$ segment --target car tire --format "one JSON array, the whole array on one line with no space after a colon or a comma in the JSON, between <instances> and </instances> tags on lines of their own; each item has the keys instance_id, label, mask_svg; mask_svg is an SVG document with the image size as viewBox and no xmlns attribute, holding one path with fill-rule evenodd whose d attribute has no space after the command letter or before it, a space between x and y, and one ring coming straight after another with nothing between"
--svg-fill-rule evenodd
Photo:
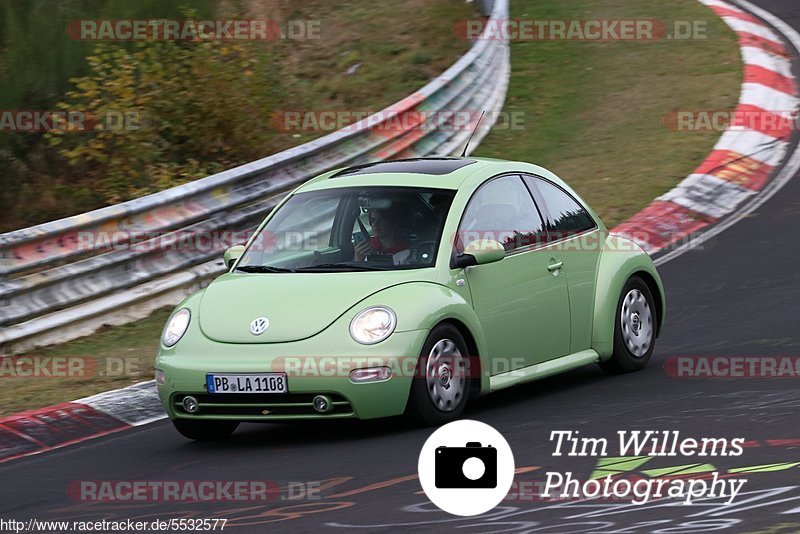
<instances>
[{"instance_id":1,"label":"car tire","mask_svg":"<svg viewBox=\"0 0 800 534\"><path fill-rule=\"evenodd\" d=\"M189 439L197 441L209 441L220 440L228 437L233 434L239 425L239 421L213 420L197 420L175 419L171 421L180 434Z\"/></svg>"},{"instance_id":2,"label":"car tire","mask_svg":"<svg viewBox=\"0 0 800 534\"><path fill-rule=\"evenodd\" d=\"M436 426L458 419L466 406L470 391L469 364L469 356L463 336L454 326L447 324L440 324L432 330L423 346L411 387L406 413L415 423L430 426Z\"/></svg>"},{"instance_id":3,"label":"car tire","mask_svg":"<svg viewBox=\"0 0 800 534\"><path fill-rule=\"evenodd\" d=\"M614 329L614 347L612 357L600 363L601 368L607 372L617 374L637 371L646 367L652 355L654 349L657 325L657 312L652 294L646 283L637 276L633 276L626 283L621 293L615 310Z\"/></svg>"}]
</instances>

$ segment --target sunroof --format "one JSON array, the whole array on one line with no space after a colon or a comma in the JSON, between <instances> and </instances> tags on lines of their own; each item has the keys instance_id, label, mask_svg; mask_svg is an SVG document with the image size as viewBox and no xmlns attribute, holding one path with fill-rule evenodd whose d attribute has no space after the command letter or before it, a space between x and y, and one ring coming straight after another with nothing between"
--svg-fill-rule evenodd
<instances>
[{"instance_id":1,"label":"sunroof","mask_svg":"<svg viewBox=\"0 0 800 534\"><path fill-rule=\"evenodd\" d=\"M458 158L417 158L413 159L406 159L378 162L351 167L343 170L329 177L334 178L348 176L382 173L409 173L435 175L445 175L476 162L473 160Z\"/></svg>"}]
</instances>

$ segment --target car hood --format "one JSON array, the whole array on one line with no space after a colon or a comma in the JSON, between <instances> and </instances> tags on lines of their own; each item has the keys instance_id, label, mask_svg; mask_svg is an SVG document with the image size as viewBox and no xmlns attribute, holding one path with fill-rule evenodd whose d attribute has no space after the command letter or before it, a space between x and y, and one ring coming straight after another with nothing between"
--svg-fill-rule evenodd
<instances>
[{"instance_id":1,"label":"car hood","mask_svg":"<svg viewBox=\"0 0 800 534\"><path fill-rule=\"evenodd\" d=\"M205 336L215 341L230 343L275 343L295 341L310 337L324 330L357 303L376 292L395 285L412 281L430 280L433 276L433 269L336 273L275 273L261 274L229 273L221 276L205 289L199 305L199 326ZM270 322L267 330L258 336L250 333L250 324L258 317L265 317Z\"/></svg>"}]
</instances>

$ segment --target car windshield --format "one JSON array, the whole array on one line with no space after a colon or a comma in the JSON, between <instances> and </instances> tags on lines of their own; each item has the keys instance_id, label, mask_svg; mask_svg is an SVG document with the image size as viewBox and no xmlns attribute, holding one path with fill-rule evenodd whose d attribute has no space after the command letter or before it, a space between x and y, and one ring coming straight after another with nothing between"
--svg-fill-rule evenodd
<instances>
[{"instance_id":1,"label":"car windshield","mask_svg":"<svg viewBox=\"0 0 800 534\"><path fill-rule=\"evenodd\" d=\"M236 268L237 271L260 273L366 271L433 267L445 220L455 191L406 187L363 187L358 188L340 188L298 193L281 206L253 239Z\"/></svg>"}]
</instances>

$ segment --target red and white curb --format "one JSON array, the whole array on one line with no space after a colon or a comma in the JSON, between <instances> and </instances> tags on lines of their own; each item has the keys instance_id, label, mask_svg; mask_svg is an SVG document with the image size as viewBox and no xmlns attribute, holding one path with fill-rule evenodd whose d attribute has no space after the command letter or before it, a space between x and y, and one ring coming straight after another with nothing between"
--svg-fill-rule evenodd
<instances>
[{"instance_id":1,"label":"red and white curb","mask_svg":"<svg viewBox=\"0 0 800 534\"><path fill-rule=\"evenodd\" d=\"M166 417L156 392L154 380L74 401L36 410L28 411L0 418L0 463L13 459L43 452L149 423Z\"/></svg>"},{"instance_id":2,"label":"red and white curb","mask_svg":"<svg viewBox=\"0 0 800 534\"><path fill-rule=\"evenodd\" d=\"M652 254L726 217L723 221L700 235L698 243L723 230L738 220L735 216L752 211L776 192L800 169L800 149L796 150L775 178L768 179L788 155L790 131L759 131L743 129L731 129L723 134L710 155L693 173L671 191L655 200L632 218L616 227L613 231L631 236ZM10 460L43 452L167 418L157 396L154 380L70 402L0 418L0 463ZM739 43L745 66L745 76L738 109L747 111L786 112L800 107L798 87L792 73L789 49L772 29L749 13L722 0L699 0L718 14L739 36ZM779 19L744 0L739 0L739 4L767 21L800 49L800 35ZM660 264L681 251L684 247L659 258ZM641 239L642 229L649 231L648 240Z\"/></svg>"},{"instance_id":3,"label":"red and white curb","mask_svg":"<svg viewBox=\"0 0 800 534\"><path fill-rule=\"evenodd\" d=\"M687 238L735 212L746 201L766 188L770 177L786 158L789 148L792 121L776 120L774 124L787 125L771 130L734 126L723 134L708 157L695 171L669 192L657 198L641 211L612 230L615 233L629 236L651 254L665 249L676 243L684 243ZM793 74L791 60L792 54L781 38L766 24L748 12L723 0L699 0L717 14L738 36L744 67L744 83L736 112L774 114L783 118L800 107L798 86ZM748 8L773 23L768 13L748 4Z\"/></svg>"}]
</instances>

